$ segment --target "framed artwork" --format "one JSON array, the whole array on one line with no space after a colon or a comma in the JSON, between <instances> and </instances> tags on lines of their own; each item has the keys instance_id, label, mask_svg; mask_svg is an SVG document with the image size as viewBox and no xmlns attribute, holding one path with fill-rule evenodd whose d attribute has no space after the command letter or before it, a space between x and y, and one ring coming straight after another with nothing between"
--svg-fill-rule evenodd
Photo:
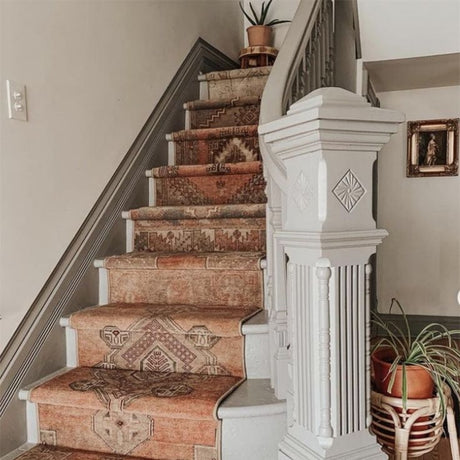
<instances>
[{"instance_id":1,"label":"framed artwork","mask_svg":"<svg viewBox=\"0 0 460 460\"><path fill-rule=\"evenodd\" d=\"M407 164L406 173L407 177L446 176L453 176L458 175L458 164L459 160L458 143L459 119L443 119L439 120L408 121L407 125L407 135L408 139L407 156Z\"/></svg>"}]
</instances>

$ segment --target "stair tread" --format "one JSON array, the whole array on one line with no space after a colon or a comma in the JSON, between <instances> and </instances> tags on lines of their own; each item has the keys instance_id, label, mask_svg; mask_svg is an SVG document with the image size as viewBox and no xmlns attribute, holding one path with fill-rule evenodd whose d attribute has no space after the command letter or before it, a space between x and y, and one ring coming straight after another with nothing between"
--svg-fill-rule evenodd
<instances>
[{"instance_id":1,"label":"stair tread","mask_svg":"<svg viewBox=\"0 0 460 460\"><path fill-rule=\"evenodd\" d=\"M163 166L155 168L149 171L151 177L160 178L185 177L204 176L236 175L247 174L257 174L263 171L262 162L258 161L247 161L249 162L229 163L214 163L199 165L193 165Z\"/></svg>"},{"instance_id":2,"label":"stair tread","mask_svg":"<svg viewBox=\"0 0 460 460\"><path fill-rule=\"evenodd\" d=\"M266 207L265 203L251 203L249 204L231 204L209 205L166 206L144 207L139 208L128 211L124 216L133 220L170 220L193 219L211 219L234 218L248 218L265 217Z\"/></svg>"},{"instance_id":3,"label":"stair tread","mask_svg":"<svg viewBox=\"0 0 460 460\"><path fill-rule=\"evenodd\" d=\"M258 308L238 308L228 309L222 306L165 305L141 303L137 304L119 303L112 303L105 305L90 307L79 311L71 315L69 322L70 328L81 329L102 330L109 324L115 325L118 330L125 330L134 331L144 328L144 323L139 319L152 319L160 321L163 329L173 334L178 334L177 324L182 330L190 332L198 325L205 325L208 332L217 337L237 337L242 335L240 322L248 319L258 312Z\"/></svg>"},{"instance_id":4,"label":"stair tread","mask_svg":"<svg viewBox=\"0 0 460 460\"><path fill-rule=\"evenodd\" d=\"M39 444L24 453L18 457L16 457L16 460L77 460L121 460L125 459L138 460L145 460L145 458L125 455L110 454L103 452L99 452L68 448L59 446L50 446L43 444ZM162 459L151 457L151 460L162 460Z\"/></svg>"},{"instance_id":5,"label":"stair tread","mask_svg":"<svg viewBox=\"0 0 460 460\"><path fill-rule=\"evenodd\" d=\"M239 252L233 251L231 252L191 252L187 253L151 252L136 252L128 253L117 256L108 257L104 259L104 267L108 269L138 269L161 270L182 270L186 269L203 270L212 270L259 271L261 259L265 256L263 252Z\"/></svg>"},{"instance_id":6,"label":"stair tread","mask_svg":"<svg viewBox=\"0 0 460 460\"><path fill-rule=\"evenodd\" d=\"M272 68L271 66L264 66L266 67L261 67L242 69L236 69L221 71L217 71L211 72L197 76L199 81L210 81L217 80L236 79L254 77L264 77L269 75Z\"/></svg>"},{"instance_id":7,"label":"stair tread","mask_svg":"<svg viewBox=\"0 0 460 460\"><path fill-rule=\"evenodd\" d=\"M198 110L215 109L231 107L239 107L249 105L256 105L260 104L261 98L260 96L240 96L242 97L237 97L218 99L201 100L189 101L184 104L184 109L192 111L193 110Z\"/></svg>"},{"instance_id":8,"label":"stair tread","mask_svg":"<svg viewBox=\"0 0 460 460\"><path fill-rule=\"evenodd\" d=\"M75 407L100 410L121 411L128 413L147 414L151 417L197 420L216 420L216 404L241 381L240 377L224 375L193 374L168 372L140 371L86 367L78 367L51 379L32 390L29 397L32 402L54 406Z\"/></svg>"},{"instance_id":9,"label":"stair tread","mask_svg":"<svg viewBox=\"0 0 460 460\"><path fill-rule=\"evenodd\" d=\"M205 140L240 137L258 137L258 124L255 125L250 125L234 126L211 128L205 128L184 130L176 131L166 136L168 140L178 141L201 140Z\"/></svg>"}]
</instances>

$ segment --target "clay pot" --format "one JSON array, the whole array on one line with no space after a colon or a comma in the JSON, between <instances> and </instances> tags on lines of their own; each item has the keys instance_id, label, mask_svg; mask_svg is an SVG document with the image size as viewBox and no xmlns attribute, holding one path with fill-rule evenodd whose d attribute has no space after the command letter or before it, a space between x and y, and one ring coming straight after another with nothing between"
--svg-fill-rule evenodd
<instances>
[{"instance_id":1,"label":"clay pot","mask_svg":"<svg viewBox=\"0 0 460 460\"><path fill-rule=\"evenodd\" d=\"M395 356L393 350L389 349L381 349L374 352L371 356L374 374L374 382L378 392L398 398L402 398L402 366L398 364L393 386L390 393L388 390L389 383L391 379L390 367ZM416 365L406 365L406 373L407 399L423 399L433 397L434 383L430 374L426 369Z\"/></svg>"},{"instance_id":2,"label":"clay pot","mask_svg":"<svg viewBox=\"0 0 460 460\"><path fill-rule=\"evenodd\" d=\"M257 25L255 26L251 26L247 28L247 32L248 36L249 46L270 46L272 33L272 28L267 26L261 25Z\"/></svg>"}]
</instances>

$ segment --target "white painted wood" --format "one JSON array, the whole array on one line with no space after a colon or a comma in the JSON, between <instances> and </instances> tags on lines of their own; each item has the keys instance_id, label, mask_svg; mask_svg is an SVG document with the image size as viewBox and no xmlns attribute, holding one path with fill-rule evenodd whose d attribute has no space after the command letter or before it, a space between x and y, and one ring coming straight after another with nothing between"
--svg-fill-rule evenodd
<instances>
[{"instance_id":1,"label":"white painted wood","mask_svg":"<svg viewBox=\"0 0 460 460\"><path fill-rule=\"evenodd\" d=\"M191 129L191 117L190 110L186 109L185 112L185 130L187 130Z\"/></svg>"},{"instance_id":2,"label":"white painted wood","mask_svg":"<svg viewBox=\"0 0 460 460\"><path fill-rule=\"evenodd\" d=\"M134 220L133 220L128 217L126 217L126 214L122 217L126 219L126 252L130 252L134 251Z\"/></svg>"},{"instance_id":3,"label":"white painted wood","mask_svg":"<svg viewBox=\"0 0 460 460\"><path fill-rule=\"evenodd\" d=\"M204 74L200 74L198 77L199 85L199 90L200 100L208 100L209 98L209 92L208 83Z\"/></svg>"},{"instance_id":4,"label":"white painted wood","mask_svg":"<svg viewBox=\"0 0 460 460\"><path fill-rule=\"evenodd\" d=\"M372 216L372 167L377 153L404 118L396 112L373 108L361 97L339 88L325 88L316 91L292 105L286 117L259 127L267 181L269 238L267 254L267 272L270 279L270 332L275 336L269 340L276 353L276 320L283 312L287 320L286 340L289 350L287 394L288 432L280 445L279 459L363 459L384 458L374 438L368 433L369 331L369 259L388 232L377 229ZM275 364L272 368L272 382L277 385L279 368Z\"/></svg>"},{"instance_id":5,"label":"white painted wood","mask_svg":"<svg viewBox=\"0 0 460 460\"><path fill-rule=\"evenodd\" d=\"M268 312L264 310L251 318L242 325L242 332L245 337L245 353L246 375L247 379L266 379L270 377L269 342Z\"/></svg>"},{"instance_id":6,"label":"white painted wood","mask_svg":"<svg viewBox=\"0 0 460 460\"><path fill-rule=\"evenodd\" d=\"M61 318L60 323L61 326L65 327L66 343L66 363L67 367L71 368L79 366L78 359L78 333L75 329L70 326L69 318Z\"/></svg>"},{"instance_id":7,"label":"white painted wood","mask_svg":"<svg viewBox=\"0 0 460 460\"><path fill-rule=\"evenodd\" d=\"M99 305L104 305L109 303L109 289L108 270L104 266L103 260L96 260L94 264L95 267L98 268L99 282Z\"/></svg>"},{"instance_id":8,"label":"white painted wood","mask_svg":"<svg viewBox=\"0 0 460 460\"><path fill-rule=\"evenodd\" d=\"M171 140L173 139L167 136L168 144L168 165L172 166L173 165L175 164L175 142Z\"/></svg>"},{"instance_id":9,"label":"white painted wood","mask_svg":"<svg viewBox=\"0 0 460 460\"><path fill-rule=\"evenodd\" d=\"M149 206L155 206L156 204L156 191L155 178L153 177L149 177L148 181L149 191L149 196L148 198ZM172 161L169 159L168 157L168 161Z\"/></svg>"},{"instance_id":10,"label":"white painted wood","mask_svg":"<svg viewBox=\"0 0 460 460\"><path fill-rule=\"evenodd\" d=\"M270 379L253 379L247 380L234 391L221 405L218 410L218 418L222 419L222 460L241 460L245 459L258 460L277 460L277 447L286 431L286 402L277 399L270 387Z\"/></svg>"}]
</instances>

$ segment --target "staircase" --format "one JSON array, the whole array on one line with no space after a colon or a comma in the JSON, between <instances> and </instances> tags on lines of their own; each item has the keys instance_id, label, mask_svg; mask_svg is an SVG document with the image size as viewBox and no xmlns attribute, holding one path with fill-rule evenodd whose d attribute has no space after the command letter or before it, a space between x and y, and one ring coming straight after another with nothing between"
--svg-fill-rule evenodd
<instances>
[{"instance_id":1,"label":"staircase","mask_svg":"<svg viewBox=\"0 0 460 460\"><path fill-rule=\"evenodd\" d=\"M127 253L94 262L99 271L99 305L82 310L60 321L66 329L68 367L20 391L20 397L27 401L28 441L38 446L8 457L22 459L99 459L144 458L160 460L267 460L277 458L277 447L285 428L285 404L274 397L269 385L268 326L264 310L265 196L257 129L261 94L270 69L259 68L210 73L200 76L201 100L185 103L186 129L169 135L169 165L146 171L149 182L149 206L124 212L127 232Z\"/></svg>"}]
</instances>

